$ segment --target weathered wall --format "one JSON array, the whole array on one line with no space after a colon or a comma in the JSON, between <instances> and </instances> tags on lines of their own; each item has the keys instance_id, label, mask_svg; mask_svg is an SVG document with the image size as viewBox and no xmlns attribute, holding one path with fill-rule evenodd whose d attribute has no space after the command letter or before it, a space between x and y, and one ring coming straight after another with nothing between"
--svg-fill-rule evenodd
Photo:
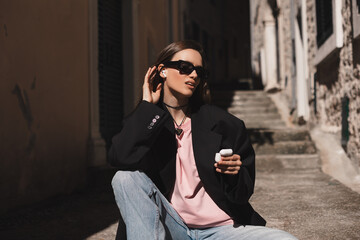
<instances>
[{"instance_id":1,"label":"weathered wall","mask_svg":"<svg viewBox=\"0 0 360 240\"><path fill-rule=\"evenodd\" d=\"M357 71L358 63L354 65L354 58L358 58L360 54L359 51L354 51L351 18L351 0L343 0L342 15L342 21L344 37L343 36L344 46L323 61L317 66L318 76L318 97L319 109L318 120L323 126L336 131L340 131L342 118L341 113L342 110L341 99L346 96L349 98L349 130L350 134L349 141L347 145L347 153L354 163L355 165L359 166L360 162L360 123L359 119L360 105L360 79Z\"/></svg>"},{"instance_id":2,"label":"weathered wall","mask_svg":"<svg viewBox=\"0 0 360 240\"><path fill-rule=\"evenodd\" d=\"M289 98L291 98L292 57L291 25L291 8L290 1L286 0L280 0L282 1L277 1L279 10L277 20L278 20L277 25L278 32L277 33L278 40L279 62L279 84L282 88L284 93L286 93ZM266 0L257 0L255 1L251 1L252 7L251 5L252 16L253 28L251 33L252 35L252 63L255 68L255 75L260 73L260 62L259 54L262 47L263 49L265 40L264 33L264 18L266 15L265 11L271 11L271 7Z\"/></svg>"},{"instance_id":3,"label":"weathered wall","mask_svg":"<svg viewBox=\"0 0 360 240\"><path fill-rule=\"evenodd\" d=\"M254 0L250 2L251 19L250 20L252 24L251 29L251 58L253 69L254 75L260 75L260 62L259 56L260 50L263 46L263 33L264 29L263 24L263 13L262 15L263 9L261 2L262 3L264 4L264 1L258 0Z\"/></svg>"},{"instance_id":4,"label":"weathered wall","mask_svg":"<svg viewBox=\"0 0 360 240\"><path fill-rule=\"evenodd\" d=\"M86 159L86 146L88 138L89 107L88 84L88 10L87 1L74 1L70 0L46 1L37 0L31 1L0 1L0 142L1 146L0 157L0 212L17 205L26 204L57 194L70 192L84 183L87 164Z\"/></svg>"},{"instance_id":5,"label":"weathered wall","mask_svg":"<svg viewBox=\"0 0 360 240\"><path fill-rule=\"evenodd\" d=\"M347 152L350 158L360 167L360 97L360 77L358 71L360 67L358 60L360 57L360 52L358 46L358 40L355 44L354 41L352 32L351 13L351 0L343 0L343 4L344 6L342 10L343 22L344 35L344 39L345 45L340 54L341 58L341 72L340 79L345 82L344 87L344 94L349 97L349 130L350 134L349 141L347 145Z\"/></svg>"},{"instance_id":6,"label":"weathered wall","mask_svg":"<svg viewBox=\"0 0 360 240\"><path fill-rule=\"evenodd\" d=\"M281 59L280 64L280 86L282 86L284 92L290 100L292 96L292 78L293 56L292 41L291 18L291 6L290 1L286 0L281 0L279 5L280 11L279 15L279 19L281 19L279 26L279 41L279 46L282 50L280 58ZM291 103L289 100L289 107Z\"/></svg>"},{"instance_id":7,"label":"weathered wall","mask_svg":"<svg viewBox=\"0 0 360 240\"><path fill-rule=\"evenodd\" d=\"M353 49L354 71L354 79L351 85L350 95L351 95L352 102L350 106L350 114L349 118L350 126L350 132L351 136L349 140L348 147L348 152L351 158L355 160L353 161L358 164L360 169L360 110L360 38L353 41Z\"/></svg>"},{"instance_id":8,"label":"weathered wall","mask_svg":"<svg viewBox=\"0 0 360 240\"><path fill-rule=\"evenodd\" d=\"M337 132L341 131L342 112L341 99L345 96L349 97L349 130L350 134L349 141L347 145L347 152L356 167L360 166L360 90L360 39L353 39L351 9L351 0L342 0L342 18L344 47L336 50L316 66L315 59L318 50L316 38L316 7L315 0L306 0L306 11L308 55L309 79L309 86L313 85L313 76L315 72L317 73L316 92L317 113L314 112L314 101L311 101L311 107L312 115L310 121L321 125L324 130L328 131ZM291 18L291 1L283 0L277 1L280 9L278 19L279 26L278 31L279 42L280 74L280 84L282 88L282 92L287 96L289 108L296 107L293 97L292 80L293 69L291 31L292 33ZM252 35L252 61L255 66L258 59L258 54L264 43L263 35L264 31L262 20L264 10L268 1L262 0L254 0L251 5L253 28ZM300 0L294 1L295 17L299 10Z\"/></svg>"}]
</instances>

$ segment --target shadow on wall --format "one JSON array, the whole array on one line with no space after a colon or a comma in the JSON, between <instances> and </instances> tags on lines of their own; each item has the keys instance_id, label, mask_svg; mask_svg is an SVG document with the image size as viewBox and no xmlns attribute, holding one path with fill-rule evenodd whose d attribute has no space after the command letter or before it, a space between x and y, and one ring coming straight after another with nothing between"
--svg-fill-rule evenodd
<instances>
[{"instance_id":1,"label":"shadow on wall","mask_svg":"<svg viewBox=\"0 0 360 240\"><path fill-rule=\"evenodd\" d=\"M55 197L29 207L20 208L8 213L4 216L0 216L0 239L36 239L40 240L51 239L84 239L96 233L105 229L119 220L119 211L116 205L111 186L111 180L116 171L115 169L110 169L101 171L97 170L89 174L89 184L86 190L69 195ZM114 230L114 236L116 231Z\"/></svg>"},{"instance_id":2,"label":"shadow on wall","mask_svg":"<svg viewBox=\"0 0 360 240\"><path fill-rule=\"evenodd\" d=\"M339 75L340 56L339 55L340 51L338 50L333 53L324 61L318 65L317 70L318 75L317 80L318 81L320 85L324 85L330 90L336 83L339 79L338 75Z\"/></svg>"}]
</instances>

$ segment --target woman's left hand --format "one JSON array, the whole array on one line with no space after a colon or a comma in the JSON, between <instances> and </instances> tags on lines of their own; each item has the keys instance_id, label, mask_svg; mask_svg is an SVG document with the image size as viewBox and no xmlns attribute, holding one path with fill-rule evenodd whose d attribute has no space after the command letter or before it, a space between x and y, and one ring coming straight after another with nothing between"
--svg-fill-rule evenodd
<instances>
[{"instance_id":1,"label":"woman's left hand","mask_svg":"<svg viewBox=\"0 0 360 240\"><path fill-rule=\"evenodd\" d=\"M238 173L242 164L242 163L240 160L240 155L236 154L232 154L234 155L224 157L224 156L221 157L221 161L218 162L214 164L215 168L217 172L227 174L234 175Z\"/></svg>"}]
</instances>

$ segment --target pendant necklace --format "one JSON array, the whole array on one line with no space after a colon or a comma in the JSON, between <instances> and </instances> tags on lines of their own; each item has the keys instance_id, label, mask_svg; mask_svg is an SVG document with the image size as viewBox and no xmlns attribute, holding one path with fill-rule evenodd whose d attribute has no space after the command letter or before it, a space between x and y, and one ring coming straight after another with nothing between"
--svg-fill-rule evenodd
<instances>
[{"instance_id":1,"label":"pendant necklace","mask_svg":"<svg viewBox=\"0 0 360 240\"><path fill-rule=\"evenodd\" d=\"M184 122L186 118L186 114L184 114L184 116L180 124L178 125L174 118L170 115L172 117L173 121L177 127L175 128L175 132L177 136L179 136L183 133L183 129L181 129L181 127ZM169 105L164 102L162 103L167 107L168 107L178 110L187 106L188 104L180 106L175 106L177 107L171 106Z\"/></svg>"},{"instance_id":2,"label":"pendant necklace","mask_svg":"<svg viewBox=\"0 0 360 240\"><path fill-rule=\"evenodd\" d=\"M183 132L183 129L181 129L181 126L184 122L186 118L186 114L185 113L184 117L179 125L178 125L174 119L173 120L177 127L176 129L175 127L175 131L176 135L180 136Z\"/></svg>"}]
</instances>

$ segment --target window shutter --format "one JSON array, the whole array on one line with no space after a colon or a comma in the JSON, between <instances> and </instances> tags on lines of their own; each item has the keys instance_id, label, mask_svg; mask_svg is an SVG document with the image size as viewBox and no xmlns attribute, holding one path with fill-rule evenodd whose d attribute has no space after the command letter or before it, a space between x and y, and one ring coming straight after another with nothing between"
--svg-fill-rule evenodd
<instances>
[{"instance_id":1,"label":"window shutter","mask_svg":"<svg viewBox=\"0 0 360 240\"><path fill-rule=\"evenodd\" d=\"M123 116L123 92L122 69L122 48L121 9L121 1L111 0L98 0L98 12L99 62L98 68L99 72L99 101L100 123L100 133L105 140L108 148L110 146L112 136L119 132Z\"/></svg>"}]
</instances>

